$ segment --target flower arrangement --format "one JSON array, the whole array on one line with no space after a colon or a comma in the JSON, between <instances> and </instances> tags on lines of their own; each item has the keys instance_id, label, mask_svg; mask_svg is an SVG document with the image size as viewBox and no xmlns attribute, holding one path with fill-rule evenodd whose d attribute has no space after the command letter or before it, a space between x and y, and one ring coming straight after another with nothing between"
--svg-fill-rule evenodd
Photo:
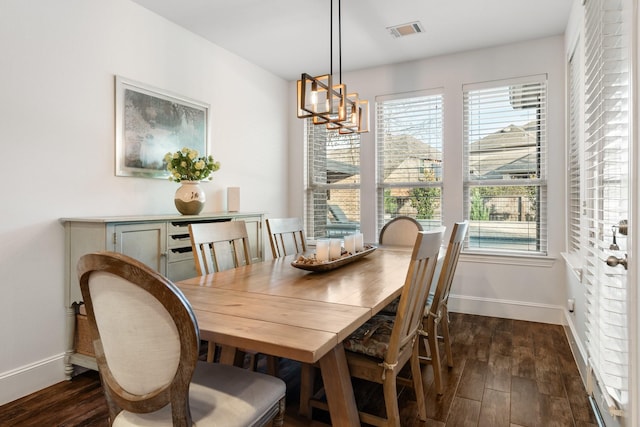
<instances>
[{"instance_id":1,"label":"flower arrangement","mask_svg":"<svg viewBox=\"0 0 640 427\"><path fill-rule=\"evenodd\" d=\"M220 163L214 160L211 155L199 157L199 151L185 147L174 153L167 153L164 158L167 165L167 169L170 173L169 180L177 182L184 181L199 181L207 179L212 180L211 174L220 169Z\"/></svg>"}]
</instances>

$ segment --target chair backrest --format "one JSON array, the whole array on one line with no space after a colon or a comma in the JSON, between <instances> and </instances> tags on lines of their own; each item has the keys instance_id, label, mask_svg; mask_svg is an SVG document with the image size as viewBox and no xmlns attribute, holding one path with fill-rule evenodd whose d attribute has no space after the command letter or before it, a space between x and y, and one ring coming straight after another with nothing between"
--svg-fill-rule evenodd
<instances>
[{"instance_id":1,"label":"chair backrest","mask_svg":"<svg viewBox=\"0 0 640 427\"><path fill-rule=\"evenodd\" d=\"M251 260L246 225L244 221L225 221L227 222L204 223L196 223L188 225L193 253L198 274L203 275L251 264Z\"/></svg>"},{"instance_id":2,"label":"chair backrest","mask_svg":"<svg viewBox=\"0 0 640 427\"><path fill-rule=\"evenodd\" d=\"M392 219L384 225L379 234L379 243L384 245L399 246L410 246L414 245L418 232L423 230L422 226L416 219L406 216L399 216Z\"/></svg>"},{"instance_id":3,"label":"chair backrest","mask_svg":"<svg viewBox=\"0 0 640 427\"><path fill-rule=\"evenodd\" d=\"M444 236L444 228L437 231L420 231L417 235L405 281L398 306L386 356L385 362L391 364L396 363L401 350L411 341L415 339L418 329L421 328L425 305L428 297L436 266L439 252Z\"/></svg>"},{"instance_id":4,"label":"chair backrest","mask_svg":"<svg viewBox=\"0 0 640 427\"><path fill-rule=\"evenodd\" d=\"M269 218L265 220L267 226L273 258L276 258L288 255L305 252L306 250L306 243L302 220L299 218Z\"/></svg>"},{"instance_id":5,"label":"chair backrest","mask_svg":"<svg viewBox=\"0 0 640 427\"><path fill-rule=\"evenodd\" d=\"M190 305L180 290L165 277L133 258L115 252L101 252L81 256L76 267L81 290L84 299L98 367L112 421L121 410L142 413L154 412L170 403L173 417L173 425L192 425L188 396L189 385L198 359L199 349L199 332L195 316Z\"/></svg>"},{"instance_id":6,"label":"chair backrest","mask_svg":"<svg viewBox=\"0 0 640 427\"><path fill-rule=\"evenodd\" d=\"M456 270L459 257L469 225L469 221L464 221L455 223L451 234L446 253L442 266L435 292L434 297L429 310L429 315L438 318L442 315L442 310L448 302L449 295L454 275Z\"/></svg>"}]
</instances>

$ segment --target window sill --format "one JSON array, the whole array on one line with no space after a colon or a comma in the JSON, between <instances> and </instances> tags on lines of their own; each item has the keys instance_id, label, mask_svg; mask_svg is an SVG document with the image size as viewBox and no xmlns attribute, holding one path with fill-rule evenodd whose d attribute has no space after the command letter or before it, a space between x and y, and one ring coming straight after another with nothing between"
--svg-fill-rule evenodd
<instances>
[{"instance_id":1,"label":"window sill","mask_svg":"<svg viewBox=\"0 0 640 427\"><path fill-rule=\"evenodd\" d=\"M558 258L548 256L526 255L500 254L483 252L483 253L462 252L458 261L474 263L493 264L542 267L545 268L551 268Z\"/></svg>"},{"instance_id":2,"label":"window sill","mask_svg":"<svg viewBox=\"0 0 640 427\"><path fill-rule=\"evenodd\" d=\"M580 282L582 281L582 274L584 261L580 254L575 252L562 252L561 254L565 262L568 269L575 275L576 279Z\"/></svg>"}]
</instances>

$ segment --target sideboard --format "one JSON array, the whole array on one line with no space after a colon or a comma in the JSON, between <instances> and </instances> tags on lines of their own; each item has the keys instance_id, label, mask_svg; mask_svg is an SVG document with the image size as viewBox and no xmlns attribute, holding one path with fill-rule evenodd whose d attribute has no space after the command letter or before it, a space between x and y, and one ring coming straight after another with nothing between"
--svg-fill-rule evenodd
<instances>
[{"instance_id":1,"label":"sideboard","mask_svg":"<svg viewBox=\"0 0 640 427\"><path fill-rule=\"evenodd\" d=\"M74 365L97 370L95 358L90 355L76 352L73 345L76 340L76 321L79 305L83 302L76 272L76 265L79 258L84 254L97 251L113 251L122 253L137 259L158 271L174 282L197 275L189 237L188 225L192 223L220 222L242 220L246 223L253 263L263 259L263 213L218 212L195 215L116 216L103 217L63 218L59 220L65 227L65 301L67 312L67 326L65 362L65 377L71 378L74 371Z\"/></svg>"}]
</instances>

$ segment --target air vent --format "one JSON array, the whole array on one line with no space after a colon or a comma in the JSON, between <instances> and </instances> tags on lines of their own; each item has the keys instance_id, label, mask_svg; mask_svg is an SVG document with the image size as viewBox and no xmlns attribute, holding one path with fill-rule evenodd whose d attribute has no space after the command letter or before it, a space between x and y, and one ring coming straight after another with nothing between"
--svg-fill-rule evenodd
<instances>
[{"instance_id":1,"label":"air vent","mask_svg":"<svg viewBox=\"0 0 640 427\"><path fill-rule=\"evenodd\" d=\"M387 30L389 30L390 34L397 38L415 34L423 33L424 29L421 23L417 21L413 22L390 27L387 27Z\"/></svg>"}]
</instances>

